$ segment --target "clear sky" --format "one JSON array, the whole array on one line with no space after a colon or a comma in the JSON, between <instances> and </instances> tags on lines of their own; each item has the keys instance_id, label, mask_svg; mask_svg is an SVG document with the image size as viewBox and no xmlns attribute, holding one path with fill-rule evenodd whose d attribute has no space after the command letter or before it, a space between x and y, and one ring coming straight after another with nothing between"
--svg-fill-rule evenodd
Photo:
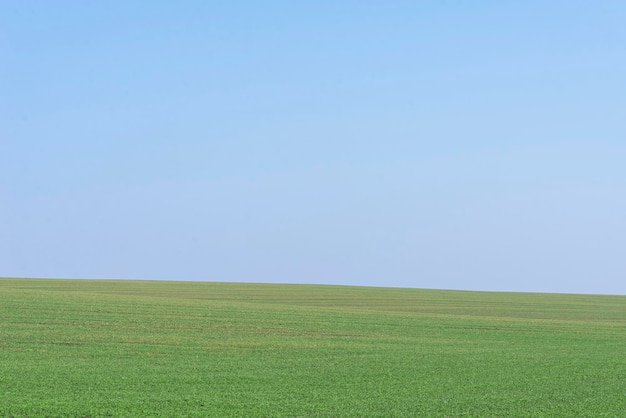
<instances>
[{"instance_id":1,"label":"clear sky","mask_svg":"<svg viewBox=\"0 0 626 418\"><path fill-rule=\"evenodd\" d=\"M626 293L626 1L447 1L69 1L1 0L0 5L0 276L153 279L316 283L484 290Z\"/></svg>"}]
</instances>

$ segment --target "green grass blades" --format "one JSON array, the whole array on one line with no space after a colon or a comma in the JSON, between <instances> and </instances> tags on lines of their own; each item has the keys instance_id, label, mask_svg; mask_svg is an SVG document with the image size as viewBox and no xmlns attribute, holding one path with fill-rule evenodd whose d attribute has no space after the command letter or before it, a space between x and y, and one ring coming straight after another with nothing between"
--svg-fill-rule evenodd
<instances>
[{"instance_id":1,"label":"green grass blades","mask_svg":"<svg viewBox=\"0 0 626 418\"><path fill-rule=\"evenodd\" d=\"M294 416L319 417L409 416L626 417L626 296L610 296L471 292L334 286L135 281L0 279L0 417L207 416Z\"/></svg>"}]
</instances>

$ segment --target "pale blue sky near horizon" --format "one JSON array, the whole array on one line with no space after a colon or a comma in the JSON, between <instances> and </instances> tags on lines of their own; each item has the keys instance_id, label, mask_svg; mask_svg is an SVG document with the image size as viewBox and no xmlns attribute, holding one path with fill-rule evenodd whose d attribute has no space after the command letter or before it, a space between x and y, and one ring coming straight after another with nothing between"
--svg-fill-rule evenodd
<instances>
[{"instance_id":1,"label":"pale blue sky near horizon","mask_svg":"<svg viewBox=\"0 0 626 418\"><path fill-rule=\"evenodd\" d=\"M626 294L626 3L618 1L303 1L111 1L103 2L2 0L0 10L0 276L316 283L475 290Z\"/></svg>"}]
</instances>

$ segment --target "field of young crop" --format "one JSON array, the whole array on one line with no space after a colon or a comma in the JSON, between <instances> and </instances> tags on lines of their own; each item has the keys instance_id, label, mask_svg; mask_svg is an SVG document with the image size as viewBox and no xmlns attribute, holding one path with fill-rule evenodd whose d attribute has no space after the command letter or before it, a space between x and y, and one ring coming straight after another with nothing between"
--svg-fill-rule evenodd
<instances>
[{"instance_id":1,"label":"field of young crop","mask_svg":"<svg viewBox=\"0 0 626 418\"><path fill-rule=\"evenodd\" d=\"M0 417L79 416L313 416L330 417L399 416L447 416L626 417L626 296L606 296L472 292L308 285L286 285L178 282L0 279Z\"/></svg>"}]
</instances>

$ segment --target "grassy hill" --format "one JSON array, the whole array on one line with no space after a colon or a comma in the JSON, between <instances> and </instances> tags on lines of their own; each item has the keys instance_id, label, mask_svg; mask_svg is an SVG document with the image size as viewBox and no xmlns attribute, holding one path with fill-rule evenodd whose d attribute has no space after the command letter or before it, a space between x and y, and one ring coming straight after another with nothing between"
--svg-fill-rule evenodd
<instances>
[{"instance_id":1,"label":"grassy hill","mask_svg":"<svg viewBox=\"0 0 626 418\"><path fill-rule=\"evenodd\" d=\"M0 279L0 416L384 416L626 416L626 296L472 292L335 286L137 281Z\"/></svg>"}]
</instances>

